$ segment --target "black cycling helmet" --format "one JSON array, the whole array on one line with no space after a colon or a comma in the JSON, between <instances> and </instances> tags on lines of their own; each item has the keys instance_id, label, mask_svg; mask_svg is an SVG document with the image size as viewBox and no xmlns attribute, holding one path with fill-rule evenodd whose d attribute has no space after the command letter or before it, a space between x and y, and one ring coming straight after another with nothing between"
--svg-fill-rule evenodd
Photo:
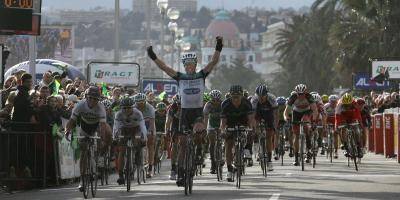
<instances>
[{"instance_id":1,"label":"black cycling helmet","mask_svg":"<svg viewBox=\"0 0 400 200\"><path fill-rule=\"evenodd\" d=\"M100 94L100 89L96 86L90 86L85 92L85 98L91 97L93 98L100 99L101 95Z\"/></svg>"},{"instance_id":2,"label":"black cycling helmet","mask_svg":"<svg viewBox=\"0 0 400 200\"><path fill-rule=\"evenodd\" d=\"M123 107L132 107L134 105L134 101L133 99L128 97L124 97L120 102L120 106Z\"/></svg>"},{"instance_id":3,"label":"black cycling helmet","mask_svg":"<svg viewBox=\"0 0 400 200\"><path fill-rule=\"evenodd\" d=\"M256 88L255 92L257 96L266 96L269 91L267 86L265 84L261 84Z\"/></svg>"},{"instance_id":4,"label":"black cycling helmet","mask_svg":"<svg viewBox=\"0 0 400 200\"><path fill-rule=\"evenodd\" d=\"M230 93L232 95L243 95L243 90L242 86L238 85L232 85L230 88L229 94Z\"/></svg>"}]
</instances>

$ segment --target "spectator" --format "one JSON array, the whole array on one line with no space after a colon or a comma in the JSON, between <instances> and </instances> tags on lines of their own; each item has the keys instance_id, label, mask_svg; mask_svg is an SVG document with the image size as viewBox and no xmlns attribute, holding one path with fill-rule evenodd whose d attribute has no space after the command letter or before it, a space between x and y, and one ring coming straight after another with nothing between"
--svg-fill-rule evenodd
<instances>
[{"instance_id":1,"label":"spectator","mask_svg":"<svg viewBox=\"0 0 400 200\"><path fill-rule=\"evenodd\" d=\"M33 107L31 99L29 93L29 91L32 87L32 76L27 73L22 75L20 84L17 88L17 94L14 100L14 111L12 116L12 120L16 122L35 122L33 115Z\"/></svg>"},{"instance_id":2,"label":"spectator","mask_svg":"<svg viewBox=\"0 0 400 200\"><path fill-rule=\"evenodd\" d=\"M2 102L1 107L4 107L7 99L10 93L11 92L16 90L17 80L16 76L9 76L4 83L3 90L1 90L1 96Z\"/></svg>"}]
</instances>

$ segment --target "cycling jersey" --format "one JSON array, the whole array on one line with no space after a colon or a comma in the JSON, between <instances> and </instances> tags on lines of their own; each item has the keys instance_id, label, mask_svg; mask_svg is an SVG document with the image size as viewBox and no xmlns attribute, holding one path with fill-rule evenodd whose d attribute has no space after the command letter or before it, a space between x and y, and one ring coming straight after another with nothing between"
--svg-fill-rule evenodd
<instances>
[{"instance_id":1,"label":"cycling jersey","mask_svg":"<svg viewBox=\"0 0 400 200\"><path fill-rule=\"evenodd\" d=\"M327 123L330 124L335 124L335 112L336 104L334 105L328 102L328 103L325 104L324 107L327 117Z\"/></svg>"},{"instance_id":2,"label":"cycling jersey","mask_svg":"<svg viewBox=\"0 0 400 200\"><path fill-rule=\"evenodd\" d=\"M166 113L163 114L159 112L156 112L155 115L155 120L156 130L159 132L165 132L165 127L166 117Z\"/></svg>"},{"instance_id":3,"label":"cycling jersey","mask_svg":"<svg viewBox=\"0 0 400 200\"><path fill-rule=\"evenodd\" d=\"M310 110L311 108L311 104L316 102L315 101L311 94L306 93L305 96L305 98L299 98L297 94L293 94L289 99L287 105L291 107L292 107L293 111L300 112L306 112Z\"/></svg>"},{"instance_id":4,"label":"cycling jersey","mask_svg":"<svg viewBox=\"0 0 400 200\"><path fill-rule=\"evenodd\" d=\"M72 111L71 119L77 121L78 121L79 119L81 128L85 133L90 134L94 133L97 129L99 123L102 122L106 122L106 112L104 106L101 102L98 102L97 105L92 108L89 108L88 104L86 99L83 100L77 103Z\"/></svg>"},{"instance_id":5,"label":"cycling jersey","mask_svg":"<svg viewBox=\"0 0 400 200\"><path fill-rule=\"evenodd\" d=\"M139 111L141 111L145 122L146 127L148 131L154 133L155 129L154 131L155 126L155 122L153 121L154 124L150 124L152 123L151 121L155 119L155 110L153 106L146 102L143 110L141 110L138 108Z\"/></svg>"},{"instance_id":6,"label":"cycling jersey","mask_svg":"<svg viewBox=\"0 0 400 200\"><path fill-rule=\"evenodd\" d=\"M260 101L258 96L255 96L251 98L252 109L256 114L255 116L258 121L263 120L264 120L268 128L274 128L274 110L277 109L278 105L276 101L276 97L268 92L266 102L262 103Z\"/></svg>"},{"instance_id":7,"label":"cycling jersey","mask_svg":"<svg viewBox=\"0 0 400 200\"><path fill-rule=\"evenodd\" d=\"M208 101L204 107L203 112L204 115L209 116L208 121L208 128L218 128L220 125L221 106L221 104L219 103L215 105L213 103L209 102Z\"/></svg>"},{"instance_id":8,"label":"cycling jersey","mask_svg":"<svg viewBox=\"0 0 400 200\"><path fill-rule=\"evenodd\" d=\"M184 108L202 108L203 106L203 95L205 87L205 78L210 74L202 70L194 74L185 74L177 71L177 75L172 79L174 79L178 82L179 88L179 93L181 96L181 107Z\"/></svg>"},{"instance_id":9,"label":"cycling jersey","mask_svg":"<svg viewBox=\"0 0 400 200\"><path fill-rule=\"evenodd\" d=\"M239 107L235 107L232 102L232 98L229 98L222 103L222 107L221 118L227 120L227 125L228 127L241 126L246 126L248 122L248 116L254 113L252 109L251 103L245 98L243 97L241 101L241 103Z\"/></svg>"},{"instance_id":10,"label":"cycling jersey","mask_svg":"<svg viewBox=\"0 0 400 200\"><path fill-rule=\"evenodd\" d=\"M141 133L144 138L148 137L147 136L147 131L142 113L137 109L132 107L133 111L132 113L128 115L127 113L122 110L118 111L115 116L113 131L115 138L116 136L117 138L120 133L122 128L131 128L140 127Z\"/></svg>"},{"instance_id":11,"label":"cycling jersey","mask_svg":"<svg viewBox=\"0 0 400 200\"><path fill-rule=\"evenodd\" d=\"M178 103L174 103L169 106L168 105L167 112L168 115L170 119L171 117L172 122L171 127L172 132L176 133L179 129L179 124L180 112L180 105L176 104Z\"/></svg>"},{"instance_id":12,"label":"cycling jersey","mask_svg":"<svg viewBox=\"0 0 400 200\"><path fill-rule=\"evenodd\" d=\"M356 103L354 100L353 103L349 105L344 105L339 101L335 111L335 125L337 126L342 125L345 123L352 123L356 121L360 122L361 123L362 122L361 113L359 109L357 109L355 105Z\"/></svg>"}]
</instances>

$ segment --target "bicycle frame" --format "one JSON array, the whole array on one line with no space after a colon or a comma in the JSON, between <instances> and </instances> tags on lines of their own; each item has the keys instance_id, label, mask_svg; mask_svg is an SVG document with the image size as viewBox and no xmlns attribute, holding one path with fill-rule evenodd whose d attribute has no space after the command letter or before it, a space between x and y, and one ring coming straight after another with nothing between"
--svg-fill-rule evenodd
<instances>
[{"instance_id":1,"label":"bicycle frame","mask_svg":"<svg viewBox=\"0 0 400 200\"><path fill-rule=\"evenodd\" d=\"M85 174L81 174L82 181L83 185L83 194L85 199L88 198L89 194L89 184L92 195L92 197L96 197L97 187L97 178L98 180L97 169L98 158L97 151L97 141L101 138L97 136L97 132L95 132L94 136L90 136L86 134L83 136L77 136L78 139L83 139L83 143L84 142L87 144L86 149L82 154L86 155L86 159L83 160L85 166L84 173Z\"/></svg>"}]
</instances>

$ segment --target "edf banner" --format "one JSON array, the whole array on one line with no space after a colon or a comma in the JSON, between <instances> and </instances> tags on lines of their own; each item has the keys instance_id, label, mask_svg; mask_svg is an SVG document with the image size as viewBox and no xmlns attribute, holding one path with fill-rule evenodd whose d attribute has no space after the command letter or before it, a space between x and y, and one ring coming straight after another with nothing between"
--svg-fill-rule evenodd
<instances>
[{"instance_id":1,"label":"edf banner","mask_svg":"<svg viewBox=\"0 0 400 200\"><path fill-rule=\"evenodd\" d=\"M142 83L143 91L145 92L149 90L151 90L157 95L158 95L164 91L170 96L172 96L178 93L178 85L177 81L169 79L143 79Z\"/></svg>"},{"instance_id":2,"label":"edf banner","mask_svg":"<svg viewBox=\"0 0 400 200\"><path fill-rule=\"evenodd\" d=\"M367 74L359 73L355 75L354 84L355 89L364 90L382 90L389 89L390 87L389 81L385 81L381 84L371 80L370 76Z\"/></svg>"}]
</instances>

